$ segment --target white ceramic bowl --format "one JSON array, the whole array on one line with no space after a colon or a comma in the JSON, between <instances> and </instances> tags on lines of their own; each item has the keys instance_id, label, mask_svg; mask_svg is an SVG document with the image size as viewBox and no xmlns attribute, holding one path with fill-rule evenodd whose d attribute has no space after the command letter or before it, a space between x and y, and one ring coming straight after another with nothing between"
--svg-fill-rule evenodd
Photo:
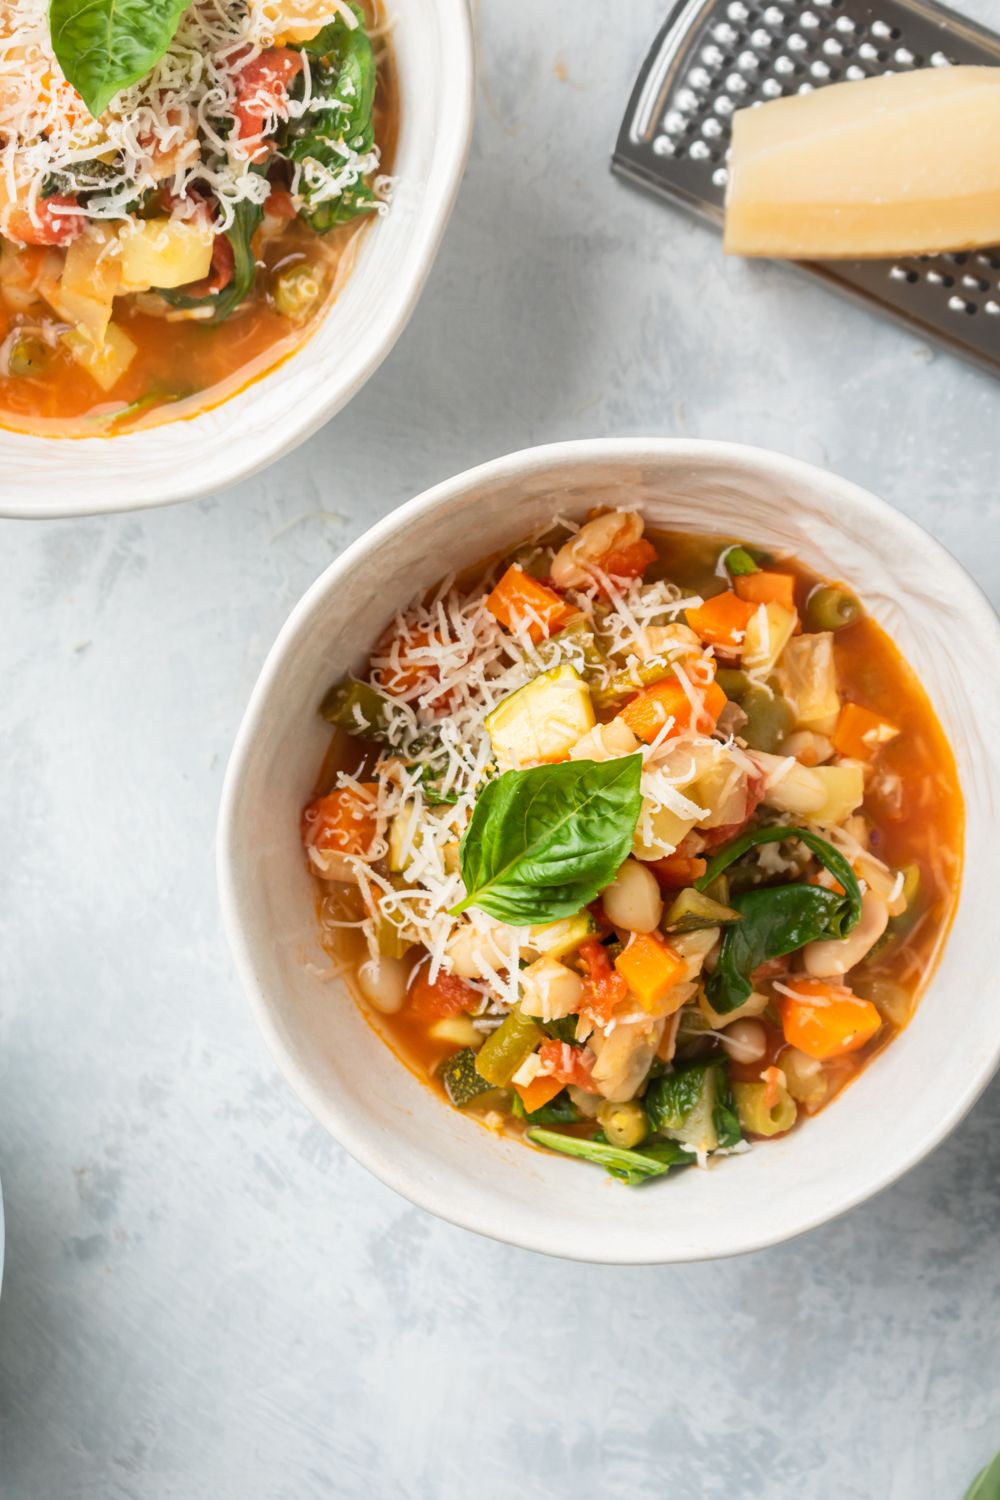
<instances>
[{"instance_id":1,"label":"white ceramic bowl","mask_svg":"<svg viewBox=\"0 0 1000 1500\"><path fill-rule=\"evenodd\" d=\"M389 0L400 94L400 134L393 172L398 184L391 211L368 229L349 280L315 334L291 358L216 409L151 430L113 438L58 440L0 431L0 516L51 517L122 511L170 503L217 491L272 463L307 438L351 399L390 352L414 309L446 227L464 170L473 122L474 59L468 0Z\"/></svg>"},{"instance_id":2,"label":"white ceramic bowl","mask_svg":"<svg viewBox=\"0 0 1000 1500\"><path fill-rule=\"evenodd\" d=\"M1000 688L988 665L1000 657L1000 623L960 565L914 523L851 483L778 454L720 443L631 439L561 444L509 456L450 480L405 505L368 532L329 567L295 609L266 661L235 744L223 795L218 852L223 915L240 974L260 1026L283 1072L312 1112L358 1160L403 1195L454 1223L533 1250L600 1262L673 1262L721 1256L771 1245L828 1220L891 1183L941 1141L972 1105L1000 1061L1000 1012L990 999L994 989L997 796ZM785 546L823 573L850 581L920 673L956 753L968 816L962 899L944 956L912 1024L830 1108L790 1136L703 1170L629 1191L594 1169L496 1137L451 1108L403 1066L363 1017L343 986L319 977L328 965L316 939L313 894L299 847L298 812L311 793L329 733L315 709L330 681L362 664L393 610L444 573L512 544L546 517L609 502L642 505L655 524L741 536L766 545Z\"/></svg>"}]
</instances>

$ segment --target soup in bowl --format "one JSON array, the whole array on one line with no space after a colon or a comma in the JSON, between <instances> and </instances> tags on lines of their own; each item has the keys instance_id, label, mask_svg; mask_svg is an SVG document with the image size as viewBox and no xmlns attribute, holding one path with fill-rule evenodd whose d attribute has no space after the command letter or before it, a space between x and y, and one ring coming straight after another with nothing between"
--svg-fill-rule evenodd
<instances>
[{"instance_id":1,"label":"soup in bowl","mask_svg":"<svg viewBox=\"0 0 1000 1500\"><path fill-rule=\"evenodd\" d=\"M463 0L416 0L400 14L375 0L311 0L306 6L263 0L161 7L149 28L135 9L26 2L0 9L0 109L4 162L0 209L0 440L6 475L0 506L9 515L65 514L157 503L218 489L287 451L342 405L383 358L412 310L444 228L464 165L471 124L471 39ZM106 8L114 46L93 48L89 29Z\"/></svg>"},{"instance_id":2,"label":"soup in bowl","mask_svg":"<svg viewBox=\"0 0 1000 1500\"><path fill-rule=\"evenodd\" d=\"M337 562L293 615L259 683L226 783L220 849L224 906L240 966L271 1044L299 1091L347 1147L398 1189L457 1222L540 1249L600 1260L667 1260L722 1254L776 1241L840 1211L897 1176L952 1125L993 1070L999 1031L974 1000L988 963L975 909L987 850L981 823L991 793L983 774L999 702L949 645L957 621L995 639L997 623L961 570L911 524L854 487L788 460L717 444L575 444L503 460L411 503Z\"/></svg>"}]
</instances>

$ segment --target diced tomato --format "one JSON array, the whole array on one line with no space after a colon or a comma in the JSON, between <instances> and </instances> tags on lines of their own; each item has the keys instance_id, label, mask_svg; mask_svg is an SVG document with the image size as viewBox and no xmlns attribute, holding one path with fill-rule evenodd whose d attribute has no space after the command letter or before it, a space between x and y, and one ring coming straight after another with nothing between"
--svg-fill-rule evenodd
<instances>
[{"instance_id":1,"label":"diced tomato","mask_svg":"<svg viewBox=\"0 0 1000 1500\"><path fill-rule=\"evenodd\" d=\"M542 1072L565 1086L572 1085L589 1092L595 1091L592 1073L593 1054L588 1051L554 1039L544 1042L538 1053Z\"/></svg>"},{"instance_id":2,"label":"diced tomato","mask_svg":"<svg viewBox=\"0 0 1000 1500\"><path fill-rule=\"evenodd\" d=\"M663 888L676 889L691 885L705 874L707 863L703 858L687 856L676 853L647 865Z\"/></svg>"},{"instance_id":3,"label":"diced tomato","mask_svg":"<svg viewBox=\"0 0 1000 1500\"><path fill-rule=\"evenodd\" d=\"M397 697L411 696L417 689L426 689L430 682L440 681L440 667L430 656L439 643L437 639L426 631L414 630L405 635L397 635L391 630L379 641L374 654L375 659L385 663L372 672L372 682Z\"/></svg>"},{"instance_id":4,"label":"diced tomato","mask_svg":"<svg viewBox=\"0 0 1000 1500\"><path fill-rule=\"evenodd\" d=\"M611 552L602 559L601 565L602 571L613 578L632 579L642 576L647 568L656 558L656 549L647 539L642 538L636 542Z\"/></svg>"},{"instance_id":5,"label":"diced tomato","mask_svg":"<svg viewBox=\"0 0 1000 1500\"><path fill-rule=\"evenodd\" d=\"M270 48L249 62L236 76L236 99L232 107L232 114L236 124L236 137L243 141L252 141L260 137L267 122L275 116L287 117L288 92L291 84L304 65L300 52L289 48ZM266 153L266 147L262 144L249 154L254 159L261 159Z\"/></svg>"},{"instance_id":6,"label":"diced tomato","mask_svg":"<svg viewBox=\"0 0 1000 1500\"><path fill-rule=\"evenodd\" d=\"M361 793L350 787L342 788L309 804L303 811L301 826L303 843L320 851L343 854L363 854L368 850L377 829L373 808L378 789L376 783L361 783Z\"/></svg>"},{"instance_id":7,"label":"diced tomato","mask_svg":"<svg viewBox=\"0 0 1000 1500\"><path fill-rule=\"evenodd\" d=\"M626 999L628 991L627 983L613 968L607 949L595 938L588 938L580 945L579 954L588 971L584 984L584 999L580 1008L596 1021L603 1023L610 1019L616 1006Z\"/></svg>"},{"instance_id":8,"label":"diced tomato","mask_svg":"<svg viewBox=\"0 0 1000 1500\"><path fill-rule=\"evenodd\" d=\"M272 182L269 195L265 202L264 207L265 214L268 218L288 222L296 217L296 208L291 195L287 189Z\"/></svg>"},{"instance_id":9,"label":"diced tomato","mask_svg":"<svg viewBox=\"0 0 1000 1500\"><path fill-rule=\"evenodd\" d=\"M478 1009L482 1001L482 995L457 976L441 971L432 983L428 978L429 964L423 964L418 970L409 989L408 1006L411 1013L421 1020L434 1020Z\"/></svg>"},{"instance_id":10,"label":"diced tomato","mask_svg":"<svg viewBox=\"0 0 1000 1500\"><path fill-rule=\"evenodd\" d=\"M65 247L85 231L87 220L85 214L70 212L79 206L75 196L55 194L38 201L35 212L36 223L26 209L15 209L9 214L6 231L9 238L26 245Z\"/></svg>"}]
</instances>

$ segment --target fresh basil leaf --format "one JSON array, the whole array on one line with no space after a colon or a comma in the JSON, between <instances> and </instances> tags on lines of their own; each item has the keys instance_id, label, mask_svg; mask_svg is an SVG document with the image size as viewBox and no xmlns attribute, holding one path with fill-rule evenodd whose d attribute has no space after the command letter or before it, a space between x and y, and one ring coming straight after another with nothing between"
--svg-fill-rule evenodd
<instances>
[{"instance_id":1,"label":"fresh basil leaf","mask_svg":"<svg viewBox=\"0 0 1000 1500\"><path fill-rule=\"evenodd\" d=\"M660 1142L634 1149L613 1147L605 1142L566 1135L559 1132L533 1128L526 1132L527 1138L534 1143L569 1156L603 1166L610 1174L632 1186L667 1173L672 1166L691 1163L692 1157L677 1142Z\"/></svg>"},{"instance_id":2,"label":"fresh basil leaf","mask_svg":"<svg viewBox=\"0 0 1000 1500\"><path fill-rule=\"evenodd\" d=\"M256 262L251 243L253 235L263 219L263 207L245 198L235 208L233 222L225 232L232 246L234 262L232 278L228 284L218 292L202 297L194 296L181 289L157 289L158 293L173 306L184 308L212 308L212 318L203 320L207 324L216 324L228 318L252 290L256 276Z\"/></svg>"},{"instance_id":3,"label":"fresh basil leaf","mask_svg":"<svg viewBox=\"0 0 1000 1500\"><path fill-rule=\"evenodd\" d=\"M966 1494L965 1500L1000 1500L1000 1453L994 1459L976 1478Z\"/></svg>"},{"instance_id":4,"label":"fresh basil leaf","mask_svg":"<svg viewBox=\"0 0 1000 1500\"><path fill-rule=\"evenodd\" d=\"M460 849L461 874L468 894L450 913L455 916L473 905L511 926L546 924L577 913L608 885L629 854L641 806L642 757L638 754L601 763L583 760L504 773L486 787L478 798Z\"/></svg>"},{"instance_id":5,"label":"fresh basil leaf","mask_svg":"<svg viewBox=\"0 0 1000 1500\"><path fill-rule=\"evenodd\" d=\"M804 829L780 826L755 830L741 836L718 853L696 885L700 890L746 852L760 844L791 838L801 840L843 887L844 895L822 887L796 883L773 887L759 887L732 895L729 902L743 920L727 927L715 970L706 983L706 994L713 1009L721 1015L736 1009L752 994L751 974L766 960L792 953L812 941L844 938L855 926L861 915L861 895L857 880L847 860L823 838Z\"/></svg>"},{"instance_id":6,"label":"fresh basil leaf","mask_svg":"<svg viewBox=\"0 0 1000 1500\"><path fill-rule=\"evenodd\" d=\"M190 0L49 0L49 22L52 48L68 82L77 90L94 118L99 117L116 94L148 75L168 49Z\"/></svg>"}]
</instances>

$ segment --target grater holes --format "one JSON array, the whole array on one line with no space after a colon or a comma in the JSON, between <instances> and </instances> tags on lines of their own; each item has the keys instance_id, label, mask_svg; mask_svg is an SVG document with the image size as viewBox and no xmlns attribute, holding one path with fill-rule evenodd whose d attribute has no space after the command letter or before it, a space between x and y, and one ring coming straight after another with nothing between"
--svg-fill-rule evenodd
<instances>
[{"instance_id":1,"label":"grater holes","mask_svg":"<svg viewBox=\"0 0 1000 1500\"><path fill-rule=\"evenodd\" d=\"M968 315L974 315L978 309L976 303L969 301L959 295L955 295L949 298L948 306L951 311L958 312L962 312Z\"/></svg>"},{"instance_id":2,"label":"grater holes","mask_svg":"<svg viewBox=\"0 0 1000 1500\"><path fill-rule=\"evenodd\" d=\"M985 293L990 290L990 282L984 278L972 275L966 275L962 277L962 286L970 292L977 292Z\"/></svg>"}]
</instances>

